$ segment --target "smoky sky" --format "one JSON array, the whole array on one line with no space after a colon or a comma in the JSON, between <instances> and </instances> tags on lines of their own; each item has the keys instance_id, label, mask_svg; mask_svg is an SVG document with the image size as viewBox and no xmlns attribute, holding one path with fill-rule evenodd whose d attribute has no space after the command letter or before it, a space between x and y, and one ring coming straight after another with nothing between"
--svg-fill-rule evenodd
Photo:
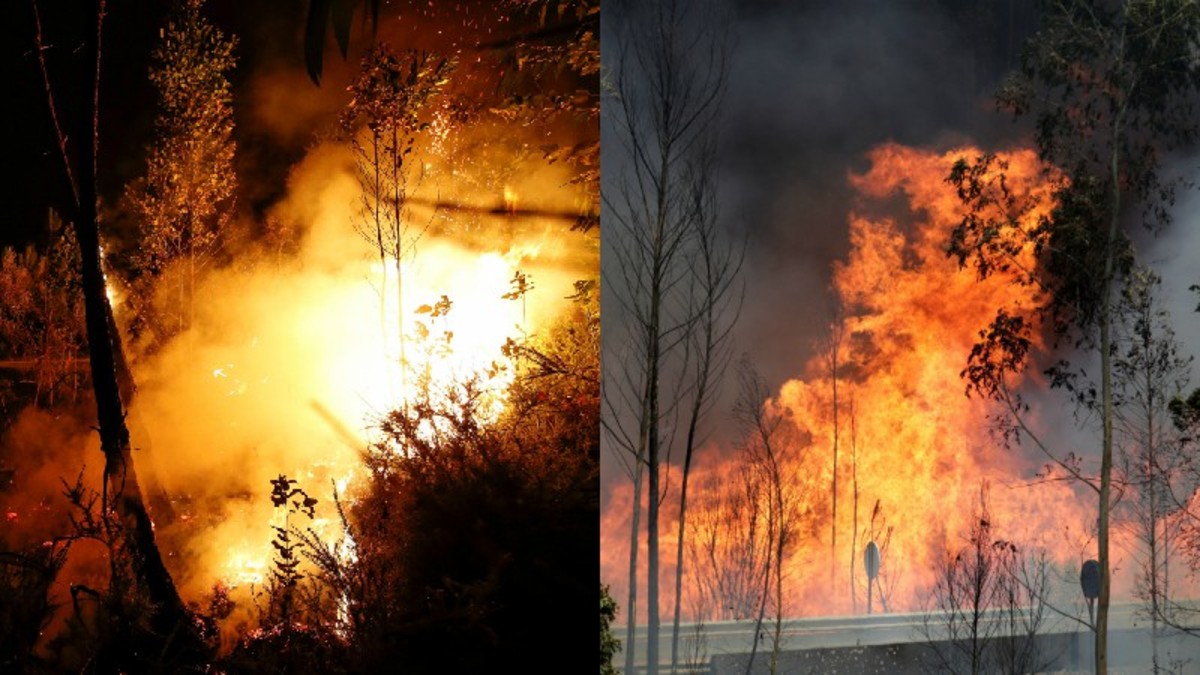
<instances>
[{"instance_id":1,"label":"smoky sky","mask_svg":"<svg viewBox=\"0 0 1200 675\"><path fill-rule=\"evenodd\" d=\"M721 170L722 202L728 224L748 235L747 300L740 326L740 344L754 346L753 358L772 389L798 373L831 310L831 263L844 257L848 249L848 214L855 208L846 175L866 169L865 152L887 141L943 150L967 142L996 146L1020 139L1022 130L994 108L991 94L1015 58L1021 39L1032 30L1028 3L882 2L860 0L841 3L743 3L740 8L726 107Z\"/></svg>"},{"instance_id":2,"label":"smoky sky","mask_svg":"<svg viewBox=\"0 0 1200 675\"><path fill-rule=\"evenodd\" d=\"M812 2L743 0L734 4L736 19L730 27L731 61L722 119L718 185L723 222L748 244L743 272L747 292L736 331L736 353L746 353L773 394L784 381L799 376L831 314L835 299L829 289L833 262L844 259L849 249L848 219L852 212L884 206L858 203L846 177L867 169L866 151L889 141L941 151L968 144L995 150L1032 143L1031 124L996 108L994 94L1006 75L1019 65L1021 45L1038 30L1033 0L970 2L943 0ZM1185 289L1200 280L1200 195L1188 192L1179 198L1175 228L1156 238L1137 234L1145 262L1154 262L1164 276L1164 290L1180 344L1193 353L1200 342L1200 314L1193 311L1200 297ZM728 414L737 388L731 370L716 408L718 440L736 439ZM1200 174L1200 155L1194 153L1173 159L1170 169ZM608 47L617 41L602 38L603 59L611 65L617 55ZM605 483L621 473L614 461L605 457ZM628 11L625 3L605 3L605 13ZM602 258L602 275L608 274L607 259ZM603 172L615 170L605 161Z\"/></svg>"},{"instance_id":3,"label":"smoky sky","mask_svg":"<svg viewBox=\"0 0 1200 675\"><path fill-rule=\"evenodd\" d=\"M865 151L888 140L917 145L944 145L1015 135L1012 124L990 110L990 94L1015 55L1008 48L1008 32L1029 31L1026 8L1004 15L1004 41L994 38L999 17L989 3L966 15L954 2L769 2L735 2L728 34L729 70L720 123L717 184L723 223L735 239L747 242L743 273L745 297L735 332L734 361L744 352L773 394L785 380L798 376L832 310L831 264L849 251L848 216L853 206L847 173L865 169ZM609 2L603 7L602 61L612 70L619 59L615 29L638 8L637 3ZM737 433L728 413L736 396L736 378L731 367L713 410L720 422L712 425L716 441L735 441ZM613 158L617 144L602 126L602 184L619 169ZM610 452L602 454L604 484L622 474ZM612 257L601 256L601 277L612 274ZM606 310L604 335L612 336L615 314ZM617 348L611 336L604 349Z\"/></svg>"},{"instance_id":4,"label":"smoky sky","mask_svg":"<svg viewBox=\"0 0 1200 675\"><path fill-rule=\"evenodd\" d=\"M735 240L746 241L745 298L736 330L735 354L746 352L772 393L786 380L798 376L834 306L829 287L833 262L844 257L849 248L848 217L854 205L847 174L867 169L865 152L886 141L947 148L972 140L979 143L1017 138L1021 131L1008 119L992 110L991 94L1015 57L1022 36L1031 31L1028 2L1001 3L914 2L769 2L736 2L729 32L729 70L719 130L718 187L722 221ZM602 36L602 59L612 69L619 58L614 33L623 13L639 11L636 4L605 3L602 17L611 34ZM602 177L621 171L613 157L618 143L602 129ZM731 371L715 410L721 418L732 406L736 385ZM735 435L728 424L720 424L716 435L729 441ZM602 257L602 277L611 273L612 258Z\"/></svg>"}]
</instances>

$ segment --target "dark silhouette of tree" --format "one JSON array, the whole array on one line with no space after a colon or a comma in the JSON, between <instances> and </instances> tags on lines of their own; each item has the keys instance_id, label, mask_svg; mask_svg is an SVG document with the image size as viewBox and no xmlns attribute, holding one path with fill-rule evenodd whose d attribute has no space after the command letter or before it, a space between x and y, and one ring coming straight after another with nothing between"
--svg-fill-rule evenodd
<instances>
[{"instance_id":1,"label":"dark silhouette of tree","mask_svg":"<svg viewBox=\"0 0 1200 675\"><path fill-rule=\"evenodd\" d=\"M401 396L405 396L407 370L405 313L403 299L405 261L414 257L416 245L424 231L410 226L413 219L408 207L413 192L423 177L423 168L413 153L420 135L429 125L424 114L447 80L455 61L410 50L399 55L382 43L370 51L364 59L358 76L350 88L352 98L342 114L339 123L354 152L358 180L362 191L362 207L353 226L378 252L384 282L379 290L381 327L386 337L386 272L389 265L394 269L397 309Z\"/></svg>"},{"instance_id":2,"label":"dark silhouette of tree","mask_svg":"<svg viewBox=\"0 0 1200 675\"><path fill-rule=\"evenodd\" d=\"M625 470L633 482L635 495L632 522L625 670L633 671L633 634L637 617L638 551L643 486L647 495L647 668L653 674L659 668L659 509L665 491L660 472L675 443L675 430L688 393L698 394L701 411L706 397L691 379L695 345L707 293L691 291L707 282L693 273L704 218L711 218L711 145L725 78L726 47L720 27L709 23L702 9L670 0L612 14L617 58L611 65L612 89L605 115L610 120L614 165L621 167L600 187L607 228L602 244L614 262L604 277L614 302L610 320L630 353L613 355L604 379L605 429ZM725 318L719 316L712 335L720 335ZM679 425L681 432L691 426L686 419ZM678 386L670 385L674 377L682 377Z\"/></svg>"},{"instance_id":3,"label":"dark silhouette of tree","mask_svg":"<svg viewBox=\"0 0 1200 675\"><path fill-rule=\"evenodd\" d=\"M106 9L105 0L99 0L89 8L89 17L94 17L94 30L85 30L80 51L87 69L78 80L86 90L83 108L70 119L61 118L55 105L50 75L45 62L40 13L34 3L36 45L55 136L53 140L64 162L62 195L67 195L64 212L75 226L80 256L82 287L89 356L102 451L105 457L102 513L113 513L119 526L121 551L113 554L128 558L132 567L132 578L149 600L146 616L152 633L146 639L156 643L159 655L188 653L201 647L194 626L159 553L134 464L117 372L120 350L120 335L115 332L102 269L96 177L98 103L101 69L101 39ZM140 658L139 647L131 644L129 658Z\"/></svg>"},{"instance_id":4,"label":"dark silhouette of tree","mask_svg":"<svg viewBox=\"0 0 1200 675\"><path fill-rule=\"evenodd\" d=\"M592 617L593 582L577 572L594 563L595 530L579 524L598 522L599 315L594 283L579 292L570 312L553 330L513 351L517 378L508 390L506 410L496 422L484 421L480 406L488 396L479 379L454 384L423 382L422 394L381 421L384 438L366 457L371 479L362 492L341 503L346 527L354 542L354 557L348 558L308 536L319 579L339 600L339 613L324 620L353 646L350 670L375 673L401 663L415 672L474 672L528 668L530 654L543 653L548 641L566 658L552 668L571 672L585 667L590 638L571 617Z\"/></svg>"},{"instance_id":5,"label":"dark silhouette of tree","mask_svg":"<svg viewBox=\"0 0 1200 675\"><path fill-rule=\"evenodd\" d=\"M1113 456L1113 350L1114 296L1130 267L1133 247L1121 224L1137 216L1154 229L1167 224L1174 185L1160 175L1163 152L1196 137L1195 92L1200 85L1200 5L1190 0L1095 3L1082 0L1052 0L1042 3L1042 28L1026 45L1019 71L1001 88L998 102L1018 116L1032 116L1038 154L1054 170L1055 207L1036 227L1026 231L1016 224L1020 206L1006 190L1003 167L986 155L973 164L961 160L950 177L971 212L953 234L950 253L985 277L997 270L1017 271L1020 281L1042 289L1044 316L1056 335L1092 350L1100 360L1100 391L1094 405L1100 421L1100 467L1094 485L1098 499L1098 558L1101 580L1097 609L1096 673L1107 671L1107 634L1111 568L1109 544ZM1026 367L1032 318L1003 308L972 354L967 373L977 393L994 396L1003 389L1003 377ZM1016 253L1029 245L1039 258L1034 269L1014 265ZM1070 366L1056 368L1055 384L1064 385ZM1015 414L1024 410L1019 398L1007 397Z\"/></svg>"},{"instance_id":6,"label":"dark silhouette of tree","mask_svg":"<svg viewBox=\"0 0 1200 675\"><path fill-rule=\"evenodd\" d=\"M378 27L381 0L312 0L308 5L305 25L304 44L304 55L307 72L313 83L319 86L323 70L326 34L331 26L338 47L343 59L347 57L352 19L360 4L369 15L372 27Z\"/></svg>"},{"instance_id":7,"label":"dark silhouette of tree","mask_svg":"<svg viewBox=\"0 0 1200 675\"><path fill-rule=\"evenodd\" d=\"M999 538L1000 526L993 518L988 505L988 489L985 482L975 506L966 545L946 551L918 630L929 648L931 671L952 673L1010 673L1016 675L1044 670L1049 664L1038 648L1037 635L1043 626L1046 608L1043 602L1047 588L1045 554L1030 556L1013 542Z\"/></svg>"},{"instance_id":8,"label":"dark silhouette of tree","mask_svg":"<svg viewBox=\"0 0 1200 675\"><path fill-rule=\"evenodd\" d=\"M44 547L40 543L20 550L0 550L0 607L5 608L0 614L0 670L7 672L36 672L41 660L35 651L43 632L48 628L58 607L50 600L52 587L67 558L68 547Z\"/></svg>"}]
</instances>

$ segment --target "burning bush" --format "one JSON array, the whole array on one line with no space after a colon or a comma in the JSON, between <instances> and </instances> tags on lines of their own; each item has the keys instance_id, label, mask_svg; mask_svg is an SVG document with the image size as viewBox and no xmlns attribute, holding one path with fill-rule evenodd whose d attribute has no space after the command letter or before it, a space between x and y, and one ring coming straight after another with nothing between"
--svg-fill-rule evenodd
<instances>
[{"instance_id":1,"label":"burning bush","mask_svg":"<svg viewBox=\"0 0 1200 675\"><path fill-rule=\"evenodd\" d=\"M366 454L366 483L336 500L346 537L335 543L295 520L277 529L274 583L267 584L267 607L258 629L245 636L226 662L230 668L248 673L269 665L287 670L303 663L347 663L350 671L377 672L403 661L413 672L476 672L506 664L519 666L546 643L561 645L563 653L585 654L579 620L592 616L592 583L577 572L594 559L594 540L590 528L579 525L598 520L597 469L598 443L598 315L594 284L579 284L573 311L542 339L509 343L509 366L518 372L507 393L507 410L492 421L482 376L441 387L425 380L419 396L381 421L383 436ZM310 512L315 500L283 475L273 483L276 507ZM305 571L296 563L300 555L315 566Z\"/></svg>"}]
</instances>

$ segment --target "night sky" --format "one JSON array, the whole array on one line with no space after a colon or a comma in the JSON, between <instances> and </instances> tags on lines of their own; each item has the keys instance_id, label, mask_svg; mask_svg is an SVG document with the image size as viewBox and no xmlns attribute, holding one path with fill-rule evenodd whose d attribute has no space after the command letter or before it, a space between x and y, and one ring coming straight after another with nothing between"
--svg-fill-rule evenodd
<instances>
[{"instance_id":1,"label":"night sky","mask_svg":"<svg viewBox=\"0 0 1200 675\"><path fill-rule=\"evenodd\" d=\"M303 72L301 31L306 3L211 0L205 14L218 28L238 36L238 66L232 74L239 173L248 173L251 180L243 179L243 207L260 209L280 192L288 166L300 156L305 141L268 134L255 115L253 83L264 71L286 68ZM127 183L143 170L143 149L152 139L156 97L148 78L150 58L168 4L146 0L108 3L102 46L100 164L99 179L103 203L111 205ZM3 231L3 242L41 241L47 209L55 200L54 193L62 180L62 163L54 147L43 82L35 54L35 25L30 3L18 2L5 6L4 69L13 89L16 136L10 157L21 179L4 185L4 201L11 206ZM81 94L89 84L76 48L85 25L80 16L88 12L65 12L57 7L42 8L42 22L56 104L64 118L77 112ZM325 93L308 83L315 96ZM340 59L333 57L329 66L336 68Z\"/></svg>"},{"instance_id":2,"label":"night sky","mask_svg":"<svg viewBox=\"0 0 1200 675\"><path fill-rule=\"evenodd\" d=\"M320 87L310 81L304 70L303 31L308 3L303 0L208 0L204 15L221 30L238 38L236 67L231 74L239 185L238 208L243 215L258 216L283 194L289 170L321 133L332 133L337 113L349 99L346 88L365 48L378 39L397 47L480 54L472 50L475 44L512 33L514 29L481 23L497 13L471 7L489 4L471 0L449 3L383 2L379 28L374 31L356 14L348 58L341 59L331 35L327 33L324 74ZM169 3L146 0L109 1L102 48L99 185L104 206L111 208L128 182L144 171L144 149L152 140L156 95L148 79L150 56ZM45 91L34 48L35 22L30 3L13 1L3 8L3 62L15 137L8 158L19 179L2 187L8 214L0 232L0 243L42 242L47 209L64 179L47 110ZM87 12L42 8L42 21L56 103L63 118L78 110L79 97L91 89L76 49L83 30L93 28L81 18ZM484 88L482 69L464 78L462 68L455 82ZM131 226L109 219L107 233L119 236ZM485 62L484 70L496 70Z\"/></svg>"}]
</instances>

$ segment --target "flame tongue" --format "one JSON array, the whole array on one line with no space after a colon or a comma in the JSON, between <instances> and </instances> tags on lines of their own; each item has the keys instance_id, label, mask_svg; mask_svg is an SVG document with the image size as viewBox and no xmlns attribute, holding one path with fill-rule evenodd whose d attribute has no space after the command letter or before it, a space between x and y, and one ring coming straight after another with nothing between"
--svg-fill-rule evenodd
<instances>
[{"instance_id":1,"label":"flame tongue","mask_svg":"<svg viewBox=\"0 0 1200 675\"><path fill-rule=\"evenodd\" d=\"M917 610L945 551L963 544L982 480L991 481L990 509L1001 537L1033 543L1034 533L1086 532L1085 504L1066 483L1007 490L1011 484L1027 482L1041 460L1022 448L1006 450L988 433L989 402L965 396L961 373L973 344L1000 307L1032 306L1035 291L998 275L983 281L945 254L951 231L963 219L962 205L945 179L958 157L975 158L981 152L968 148L940 154L889 144L872 151L870 171L849 177L852 185L868 201L901 193L909 211L895 218L850 215L851 253L834 267L833 286L845 311L844 337L839 348L837 550L831 579L830 554L834 423L832 386L825 355L814 355L767 405L789 422L784 474L794 507L793 547L784 563L786 614L797 616L852 612L851 567L858 610L864 612L866 591L863 551L871 539L883 546L880 579L890 611ZM695 470L696 495L689 504L689 538L712 536L715 521L728 520L741 466L734 452L709 448ZM618 593L627 569L630 495L615 495L602 523L604 580ZM1024 149L1001 156L1009 164L1009 189L1038 196L1047 205L1050 187L1042 182L1035 153ZM700 578L685 590L685 608L730 606L726 598L706 597L702 589L715 580ZM663 513L663 560L673 561L677 527L669 498ZM1080 551L1060 538L1042 540L1059 563L1075 559ZM713 572L697 561L688 574L694 579ZM716 529L718 539L741 531L728 524ZM765 531L766 495L762 496L760 534ZM1028 227L1036 225L1039 211L1026 215ZM717 550L747 550L725 541Z\"/></svg>"}]
</instances>

